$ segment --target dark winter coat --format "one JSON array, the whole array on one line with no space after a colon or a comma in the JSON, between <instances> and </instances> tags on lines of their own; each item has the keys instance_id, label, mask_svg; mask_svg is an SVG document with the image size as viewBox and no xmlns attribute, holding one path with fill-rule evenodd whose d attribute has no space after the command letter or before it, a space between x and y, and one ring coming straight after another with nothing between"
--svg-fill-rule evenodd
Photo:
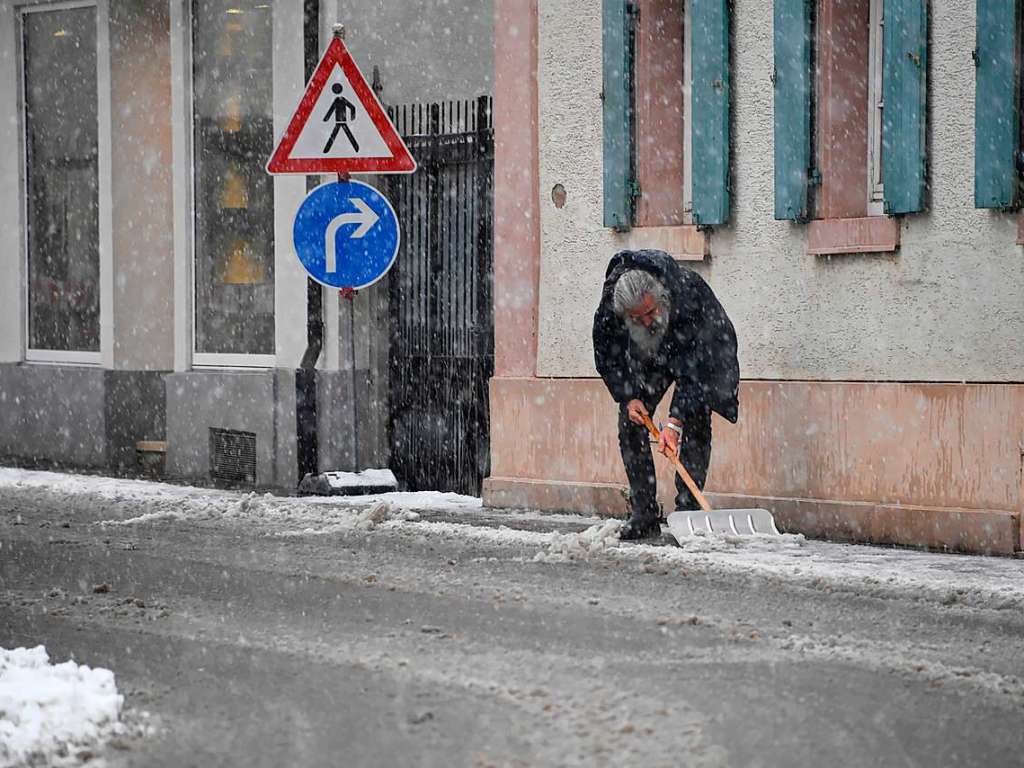
<instances>
[{"instance_id":1,"label":"dark winter coat","mask_svg":"<svg viewBox=\"0 0 1024 768\"><path fill-rule=\"evenodd\" d=\"M709 408L732 422L737 421L739 372L736 335L732 324L710 287L697 273L676 263L667 253L655 250L621 251L613 257L608 266L601 301L594 318L593 337L596 367L615 401L623 404L633 399L646 399L643 383L667 378L676 384L669 415L684 421L702 408ZM616 282L623 273L633 269L642 269L653 274L671 294L671 310L668 328L656 354L645 360L635 353L625 322L613 311L613 293Z\"/></svg>"}]
</instances>

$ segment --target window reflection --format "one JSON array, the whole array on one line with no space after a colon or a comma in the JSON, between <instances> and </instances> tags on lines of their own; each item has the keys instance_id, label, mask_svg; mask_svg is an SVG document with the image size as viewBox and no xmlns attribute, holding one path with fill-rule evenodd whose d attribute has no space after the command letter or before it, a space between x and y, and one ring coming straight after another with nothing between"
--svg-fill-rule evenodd
<instances>
[{"instance_id":1,"label":"window reflection","mask_svg":"<svg viewBox=\"0 0 1024 768\"><path fill-rule=\"evenodd\" d=\"M264 172L264 164L272 149L272 22L270 4L237 0L194 0L193 11L194 144L196 229L195 256L195 348L198 353L274 354L273 193L271 178Z\"/></svg>"},{"instance_id":2,"label":"window reflection","mask_svg":"<svg viewBox=\"0 0 1024 768\"><path fill-rule=\"evenodd\" d=\"M30 349L99 352L100 323L99 314L98 133L96 19L94 7L27 12L22 15L24 78L28 276L28 342Z\"/></svg>"}]
</instances>

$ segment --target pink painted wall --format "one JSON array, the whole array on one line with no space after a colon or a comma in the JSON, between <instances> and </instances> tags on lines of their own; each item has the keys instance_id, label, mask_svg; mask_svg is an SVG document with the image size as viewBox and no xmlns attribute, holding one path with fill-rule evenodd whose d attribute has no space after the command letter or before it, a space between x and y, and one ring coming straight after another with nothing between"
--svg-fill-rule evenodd
<instances>
[{"instance_id":1,"label":"pink painted wall","mask_svg":"<svg viewBox=\"0 0 1024 768\"><path fill-rule=\"evenodd\" d=\"M1021 512L1023 502L1021 440L1024 429L1024 385L743 381L740 390L740 419L736 426L716 417L709 489L750 495ZM625 483L617 442L616 407L600 379L493 380L491 388L492 476L583 483ZM659 478L666 498L670 495L672 470L660 461ZM667 398L658 413L663 419Z\"/></svg>"},{"instance_id":2,"label":"pink painted wall","mask_svg":"<svg viewBox=\"0 0 1024 768\"><path fill-rule=\"evenodd\" d=\"M538 175L537 8L537 0L495 0L495 95L494 238L495 377L534 376L536 369L537 347L538 278L540 255L540 229Z\"/></svg>"}]
</instances>

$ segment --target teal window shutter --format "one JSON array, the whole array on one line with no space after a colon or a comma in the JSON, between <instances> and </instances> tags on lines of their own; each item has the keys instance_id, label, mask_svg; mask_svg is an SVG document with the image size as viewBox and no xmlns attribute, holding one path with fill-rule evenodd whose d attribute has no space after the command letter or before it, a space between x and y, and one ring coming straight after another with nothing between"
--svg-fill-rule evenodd
<instances>
[{"instance_id":1,"label":"teal window shutter","mask_svg":"<svg viewBox=\"0 0 1024 768\"><path fill-rule=\"evenodd\" d=\"M808 177L811 160L811 101L813 84L811 66L811 0L774 0L774 186L776 219L802 221L809 216Z\"/></svg>"},{"instance_id":2,"label":"teal window shutter","mask_svg":"<svg viewBox=\"0 0 1024 768\"><path fill-rule=\"evenodd\" d=\"M977 0L976 48L973 54L976 66L975 128L975 207L1005 209L1016 207L1019 202L1019 180L1016 162L1019 142L1019 77L1017 58L1020 30L1020 0Z\"/></svg>"},{"instance_id":3,"label":"teal window shutter","mask_svg":"<svg viewBox=\"0 0 1024 768\"><path fill-rule=\"evenodd\" d=\"M926 175L925 138L927 55L927 0L884 0L883 80L882 147L882 171L885 213L892 215L920 211L924 206Z\"/></svg>"},{"instance_id":4,"label":"teal window shutter","mask_svg":"<svg viewBox=\"0 0 1024 768\"><path fill-rule=\"evenodd\" d=\"M632 223L635 185L633 181L633 98L632 89L634 5L630 0L603 0L603 157L604 225L620 231L628 230Z\"/></svg>"},{"instance_id":5,"label":"teal window shutter","mask_svg":"<svg viewBox=\"0 0 1024 768\"><path fill-rule=\"evenodd\" d=\"M727 0L691 0L691 46L693 51L691 73L691 122L693 222L700 225L725 224L729 215L729 22Z\"/></svg>"}]
</instances>

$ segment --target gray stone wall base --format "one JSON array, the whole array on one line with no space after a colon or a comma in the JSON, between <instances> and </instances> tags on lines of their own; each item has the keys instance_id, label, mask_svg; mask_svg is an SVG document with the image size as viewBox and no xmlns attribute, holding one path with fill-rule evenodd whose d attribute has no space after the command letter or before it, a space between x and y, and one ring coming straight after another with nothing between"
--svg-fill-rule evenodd
<instances>
[{"instance_id":1,"label":"gray stone wall base","mask_svg":"<svg viewBox=\"0 0 1024 768\"><path fill-rule=\"evenodd\" d=\"M317 371L317 408L318 430L319 468L321 472L332 471L352 471L356 469L354 452L355 438L352 421L352 376L350 371Z\"/></svg>"},{"instance_id":2,"label":"gray stone wall base","mask_svg":"<svg viewBox=\"0 0 1024 768\"><path fill-rule=\"evenodd\" d=\"M13 364L0 364L0 455L21 463L125 471L136 469L135 443L140 440L164 440L164 371L115 371L75 366Z\"/></svg>"},{"instance_id":3,"label":"gray stone wall base","mask_svg":"<svg viewBox=\"0 0 1024 768\"><path fill-rule=\"evenodd\" d=\"M209 429L218 428L248 431L257 435L257 486L292 490L298 483L296 446L295 377L293 369L251 371L204 370L185 372L115 371L75 366L0 364L0 458L17 464L131 472L139 469L135 446L138 440L167 440L165 472L169 479L206 483L210 481ZM364 469L373 466L386 466L385 443L386 407L370 398L368 371L317 371L320 471ZM352 401L361 391L363 398L358 414L353 412Z\"/></svg>"},{"instance_id":4,"label":"gray stone wall base","mask_svg":"<svg viewBox=\"0 0 1024 768\"><path fill-rule=\"evenodd\" d=\"M135 371L105 371L106 387L105 410L106 439L109 466L122 469L137 468L136 442L140 440L163 440L166 434L165 401L165 372Z\"/></svg>"},{"instance_id":5,"label":"gray stone wall base","mask_svg":"<svg viewBox=\"0 0 1024 768\"><path fill-rule=\"evenodd\" d=\"M270 371L197 371L174 373L167 376L167 473L171 478L207 482L210 478L209 429L216 428L247 431L256 434L256 480L259 487L295 488L297 481L295 395L294 372L289 369L275 369Z\"/></svg>"},{"instance_id":6,"label":"gray stone wall base","mask_svg":"<svg viewBox=\"0 0 1024 768\"><path fill-rule=\"evenodd\" d=\"M317 371L319 446L319 467L321 472L336 470L347 471L358 471L368 468L383 468L388 466L387 436L388 403L386 398L379 395L370 370L356 369L354 375L350 370L332 371ZM357 404L353 412L353 401Z\"/></svg>"}]
</instances>

